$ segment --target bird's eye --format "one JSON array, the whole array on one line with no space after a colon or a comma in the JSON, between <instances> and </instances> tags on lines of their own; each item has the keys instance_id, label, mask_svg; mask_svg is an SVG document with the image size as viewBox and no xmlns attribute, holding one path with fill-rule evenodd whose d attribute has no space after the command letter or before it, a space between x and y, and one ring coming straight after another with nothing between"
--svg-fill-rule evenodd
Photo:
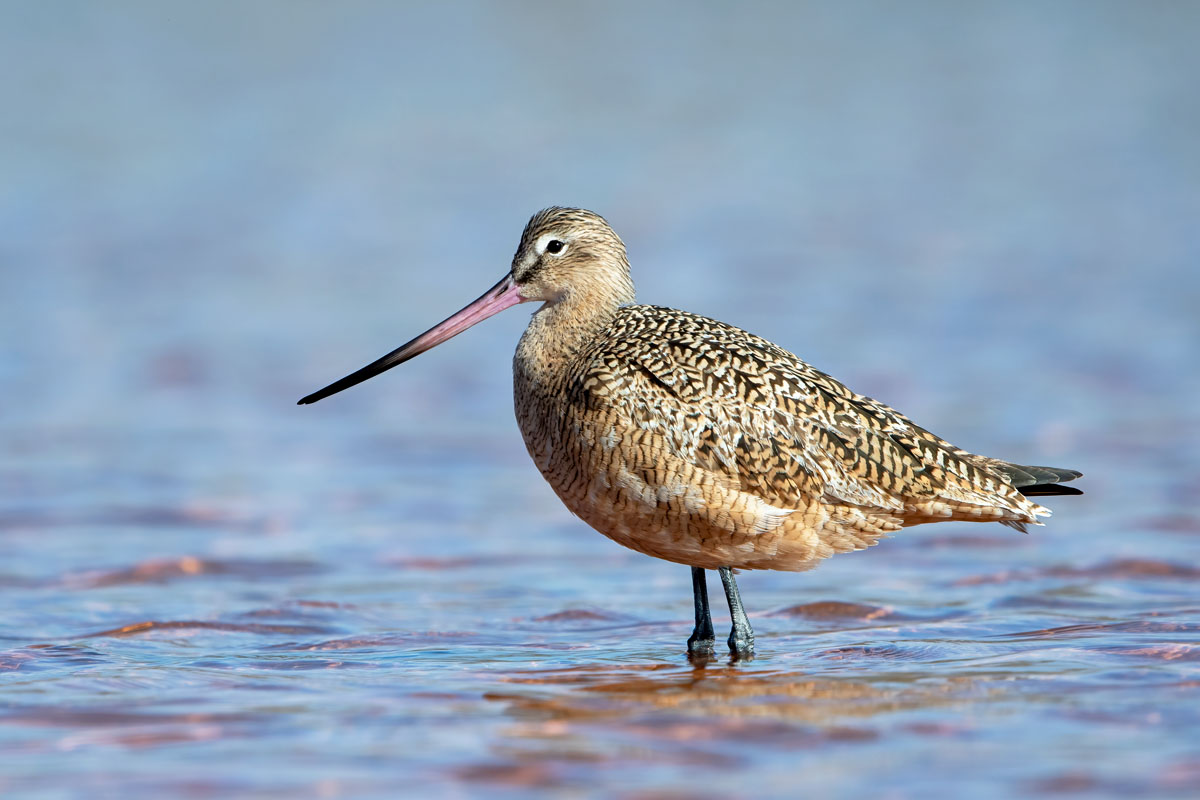
<instances>
[{"instance_id":1,"label":"bird's eye","mask_svg":"<svg viewBox=\"0 0 1200 800\"><path fill-rule=\"evenodd\" d=\"M553 239L546 244L545 251L551 254L560 254L565 248L565 243L557 239Z\"/></svg>"}]
</instances>

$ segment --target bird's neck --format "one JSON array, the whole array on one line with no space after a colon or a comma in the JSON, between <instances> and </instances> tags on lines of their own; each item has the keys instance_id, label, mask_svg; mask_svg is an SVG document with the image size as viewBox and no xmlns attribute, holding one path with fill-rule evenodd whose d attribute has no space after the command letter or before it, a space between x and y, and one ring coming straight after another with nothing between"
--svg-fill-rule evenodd
<instances>
[{"instance_id":1,"label":"bird's neck","mask_svg":"<svg viewBox=\"0 0 1200 800\"><path fill-rule=\"evenodd\" d=\"M622 306L634 302L633 286L627 282L623 285L579 286L556 302L548 302L535 312L517 347L515 365L519 378L547 390L558 388L570 373L571 364L580 357L583 351L600 338Z\"/></svg>"}]
</instances>

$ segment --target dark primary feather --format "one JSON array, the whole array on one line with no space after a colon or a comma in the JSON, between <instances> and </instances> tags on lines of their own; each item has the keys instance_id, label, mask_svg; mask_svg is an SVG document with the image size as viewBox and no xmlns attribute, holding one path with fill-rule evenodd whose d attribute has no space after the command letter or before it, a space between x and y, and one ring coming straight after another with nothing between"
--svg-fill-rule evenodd
<instances>
[{"instance_id":1,"label":"dark primary feather","mask_svg":"<svg viewBox=\"0 0 1200 800\"><path fill-rule=\"evenodd\" d=\"M1046 496L1069 495L1081 495L1084 493L1075 487L1065 486L1058 484L1036 484L1028 486L1017 487L1018 492L1026 496Z\"/></svg>"}]
</instances>

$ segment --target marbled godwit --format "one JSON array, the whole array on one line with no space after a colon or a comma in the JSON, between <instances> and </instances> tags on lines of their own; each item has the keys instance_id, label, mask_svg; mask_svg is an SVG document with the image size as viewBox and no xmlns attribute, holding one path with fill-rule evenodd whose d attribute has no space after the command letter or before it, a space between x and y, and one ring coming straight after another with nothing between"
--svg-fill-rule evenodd
<instances>
[{"instance_id":1,"label":"marbled godwit","mask_svg":"<svg viewBox=\"0 0 1200 800\"><path fill-rule=\"evenodd\" d=\"M942 440L885 405L856 393L771 342L715 320L668 308L636 304L624 244L601 216L582 209L550 208L536 214L526 226L509 273L475 302L386 356L299 401L311 404L396 366L505 308L524 302L542 302L517 346L514 362L515 413L531 458L566 506L595 529L627 548L692 567L696 627L688 641L689 653L711 652L714 640L704 570L719 570L733 619L728 645L737 657L753 653L753 634L740 600L733 569L805 570L835 553L863 549L902 527L945 520L996 521L1020 530L1051 512L1028 497L1081 493L1058 484L1081 476L1073 470L1018 465L969 453Z\"/></svg>"}]
</instances>

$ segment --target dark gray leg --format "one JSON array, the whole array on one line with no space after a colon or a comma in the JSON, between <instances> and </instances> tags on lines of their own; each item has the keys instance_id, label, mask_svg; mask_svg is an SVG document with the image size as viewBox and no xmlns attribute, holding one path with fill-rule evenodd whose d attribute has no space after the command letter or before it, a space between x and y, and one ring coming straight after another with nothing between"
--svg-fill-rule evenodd
<instances>
[{"instance_id":1,"label":"dark gray leg","mask_svg":"<svg viewBox=\"0 0 1200 800\"><path fill-rule=\"evenodd\" d=\"M715 643L715 635L711 619L705 572L702 568L692 567L692 576L695 613L695 627L692 634L688 640L688 654L711 654Z\"/></svg>"},{"instance_id":2,"label":"dark gray leg","mask_svg":"<svg viewBox=\"0 0 1200 800\"><path fill-rule=\"evenodd\" d=\"M754 651L754 638L752 630L741 602L739 591L731 568L722 566L719 570L732 617L732 628L728 641L729 648L736 658L747 658L752 656Z\"/></svg>"}]
</instances>

